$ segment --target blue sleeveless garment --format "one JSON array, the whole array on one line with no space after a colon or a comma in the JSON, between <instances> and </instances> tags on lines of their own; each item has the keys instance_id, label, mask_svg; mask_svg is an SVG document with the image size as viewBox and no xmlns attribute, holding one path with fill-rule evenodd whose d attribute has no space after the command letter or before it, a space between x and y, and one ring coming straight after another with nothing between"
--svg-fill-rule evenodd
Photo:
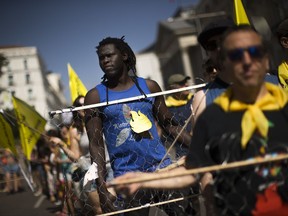
<instances>
[{"instance_id":1,"label":"blue sleeveless garment","mask_svg":"<svg viewBox=\"0 0 288 216\"><path fill-rule=\"evenodd\" d=\"M229 84L226 83L218 77L217 76L213 82L209 82L203 89L204 93L206 92L206 106L207 106L213 103L214 99L217 97L229 87Z\"/></svg>"},{"instance_id":2,"label":"blue sleeveless garment","mask_svg":"<svg viewBox=\"0 0 288 216\"><path fill-rule=\"evenodd\" d=\"M208 90L206 94L206 106L212 103L213 103L214 99L217 97L226 90L229 86L229 84L225 82L218 77L217 76L213 82L209 82L203 89L203 90L205 93L208 88ZM265 78L265 82L268 82L273 84L278 85L279 83L277 76L269 74L266 74Z\"/></svg>"},{"instance_id":3,"label":"blue sleeveless garment","mask_svg":"<svg viewBox=\"0 0 288 216\"><path fill-rule=\"evenodd\" d=\"M114 172L114 176L116 177L130 171L154 172L166 152L166 150L159 138L152 111L155 98L147 98L145 99L106 106L99 108L102 116L103 126L103 131L109 154L112 168ZM144 137L137 134L131 130L129 122L131 117L129 111L140 111L147 116L152 123L152 127L149 131L150 135ZM117 100L142 95L135 84L131 88L123 91L118 91L108 90L108 95L109 101ZM106 86L101 83L96 88L100 97L100 102L107 102ZM137 78L140 87L146 95L151 93L144 78ZM160 168L166 167L168 165L172 163L168 156L161 164Z\"/></svg>"}]
</instances>

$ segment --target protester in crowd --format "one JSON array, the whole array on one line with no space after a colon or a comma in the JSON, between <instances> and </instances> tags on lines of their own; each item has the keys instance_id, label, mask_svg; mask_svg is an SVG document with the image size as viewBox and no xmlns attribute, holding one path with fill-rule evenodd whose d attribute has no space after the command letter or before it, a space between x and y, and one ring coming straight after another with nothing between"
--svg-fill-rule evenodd
<instances>
[{"instance_id":1,"label":"protester in crowd","mask_svg":"<svg viewBox=\"0 0 288 216\"><path fill-rule=\"evenodd\" d=\"M193 94L188 90L184 91L178 92L172 94L167 97L165 101L166 105L171 113L172 113L173 117L182 127L186 125L185 129L187 133L192 134L192 122L190 118L191 114L191 109ZM189 76L185 76L181 74L172 74L168 79L168 90L183 88L188 86L188 81L190 78ZM184 156L188 153L189 146L185 145L185 143L176 142L174 146L175 148L175 159L177 160ZM162 136L166 142L173 143L174 138L166 134Z\"/></svg>"},{"instance_id":2,"label":"protester in crowd","mask_svg":"<svg viewBox=\"0 0 288 216\"><path fill-rule=\"evenodd\" d=\"M285 49L285 57L282 62L279 66L278 69L278 73L279 81L282 87L287 91L288 91L288 50L288 19L284 19L279 25L277 29L277 34L280 45Z\"/></svg>"},{"instance_id":3,"label":"protester in crowd","mask_svg":"<svg viewBox=\"0 0 288 216\"><path fill-rule=\"evenodd\" d=\"M236 26L233 20L228 18L224 18L219 20L210 22L203 30L198 37L198 41L203 48L206 52L209 60L209 69L215 71L216 75L217 74L214 80L210 82L203 88L196 92L193 99L192 108L194 115L194 122L200 114L204 110L206 106L212 103L214 99L222 93L229 86L230 82L230 74L220 71L219 66L218 60L219 52L219 45L221 38L222 34L229 28Z\"/></svg>"},{"instance_id":4,"label":"protester in crowd","mask_svg":"<svg viewBox=\"0 0 288 216\"><path fill-rule=\"evenodd\" d=\"M92 212L89 212L89 208L93 210L94 214L99 214L102 212L99 204L99 200L96 188L94 183L93 183L86 187L84 187L83 182L84 175L91 166L91 162L89 150L89 142L86 130L84 123L84 110L80 110L73 113L73 122L71 128L69 132L70 146L63 140L57 137L51 137L49 140L59 146L73 163L73 172L72 176L74 181L79 182L79 186L75 188L75 192L77 196L83 203L83 210L88 211L87 214L92 214ZM74 100L73 107L79 107L84 105L84 96L80 95Z\"/></svg>"},{"instance_id":5,"label":"protester in crowd","mask_svg":"<svg viewBox=\"0 0 288 216\"><path fill-rule=\"evenodd\" d=\"M194 116L194 121L196 121L201 112L205 109L205 107L213 102L215 98L225 91L231 82L230 75L228 72L226 75L224 70L223 73L219 67L219 45L221 41L223 33L230 28L236 26L233 20L229 18L224 19L217 20L208 24L198 36L198 41L207 53L208 57L210 61L210 71L213 67L213 70L217 72L217 76L213 81L208 83L206 86L195 93L192 105ZM265 76L265 81L278 85L279 84L277 76L270 74L270 69Z\"/></svg>"},{"instance_id":6,"label":"protester in crowd","mask_svg":"<svg viewBox=\"0 0 288 216\"><path fill-rule=\"evenodd\" d=\"M115 197L108 192L105 182L105 177L107 173L105 165L105 156L103 136L104 135L115 178L129 171L134 171L153 172L158 168L162 168L171 164L171 160L168 156L164 158L166 151L158 135L155 120L159 121L160 125L169 133L176 137L181 128L173 119L165 104L164 97L160 96L154 98L146 97L149 93L161 92L161 90L158 84L152 80L146 80L136 76L136 58L134 53L128 44L124 41L124 37L120 38L115 38L107 37L101 41L97 47L97 52L100 66L104 74L103 81L88 92L85 98L85 105L96 104L102 102L107 103L107 106L86 110L85 120L90 143L90 151L93 161L98 165L98 172L97 187L99 194L103 212L111 212L116 210L113 204ZM151 202L153 198L159 198L160 192L155 192L153 196L149 193L144 193L138 192L133 199L125 199L124 208L142 205ZM110 101L132 97L141 95L145 98L135 101L122 103L114 105L109 105ZM170 215L177 215L184 214L182 207L173 204L173 210L166 205L165 211ZM190 135L184 132L179 138L179 141L184 143L189 144L191 139ZM148 215L149 208L143 208L133 213L136 215ZM122 197L117 197L120 201ZM126 216L131 213L125 213ZM161 194L164 196L169 194Z\"/></svg>"},{"instance_id":7,"label":"protester in crowd","mask_svg":"<svg viewBox=\"0 0 288 216\"><path fill-rule=\"evenodd\" d=\"M215 79L217 75L217 71L211 59L209 57L208 60L207 58L203 64L204 73L203 74L205 83L206 82L213 82Z\"/></svg>"},{"instance_id":8,"label":"protester in crowd","mask_svg":"<svg viewBox=\"0 0 288 216\"><path fill-rule=\"evenodd\" d=\"M10 149L8 149L8 148L4 150L3 161L5 157L5 162L3 163L3 167L6 185L5 184L4 192L11 194L19 192L21 190L23 190L21 186L19 178L20 176L20 168L17 161L16 157L13 154Z\"/></svg>"},{"instance_id":9,"label":"protester in crowd","mask_svg":"<svg viewBox=\"0 0 288 216\"><path fill-rule=\"evenodd\" d=\"M31 154L30 165L32 178L33 180L32 185L34 189L34 194L35 196L39 196L43 194L41 193L46 190L47 184L46 176L42 162L39 159L38 148L36 147L32 150ZM37 147L37 144L36 145Z\"/></svg>"},{"instance_id":10,"label":"protester in crowd","mask_svg":"<svg viewBox=\"0 0 288 216\"><path fill-rule=\"evenodd\" d=\"M280 87L264 81L266 73L269 69L269 60L267 50L260 35L252 28L246 25L240 25L229 30L225 33L220 49L221 71L230 72L233 84L210 105L204 111L199 117L195 126L189 153L187 157L185 166L169 171L169 176L183 173L187 169L218 164L223 166L227 163L245 160L250 160L255 157L267 158L267 154L275 155L287 154L288 128L288 100L287 95ZM288 211L287 190L288 185L287 162L281 161L276 163L264 164L248 167L236 167L229 170L222 171L215 169L213 185L209 185L214 193L214 199L210 200L209 215L286 215ZM159 188L166 189L186 187L196 182L199 175L187 175L185 176L175 177L126 185L120 185L114 188L120 193L132 194L140 188ZM121 177L114 179L113 183L124 183L129 179L136 177L146 178L147 176L159 178L167 173L129 173Z\"/></svg>"},{"instance_id":11,"label":"protester in crowd","mask_svg":"<svg viewBox=\"0 0 288 216\"><path fill-rule=\"evenodd\" d=\"M54 183L56 191L54 198L54 205L62 205L62 210L56 213L56 215L63 215L63 216L68 214L75 215L75 212L72 199L73 190L72 186L71 167L71 161L66 155L61 148L53 143L54 142L49 142L50 150L51 150L50 159L51 169ZM57 137L64 140L66 142L68 137L61 136L68 132L68 126L64 126L60 126L60 130L56 130L52 129L47 132L47 137Z\"/></svg>"}]
</instances>

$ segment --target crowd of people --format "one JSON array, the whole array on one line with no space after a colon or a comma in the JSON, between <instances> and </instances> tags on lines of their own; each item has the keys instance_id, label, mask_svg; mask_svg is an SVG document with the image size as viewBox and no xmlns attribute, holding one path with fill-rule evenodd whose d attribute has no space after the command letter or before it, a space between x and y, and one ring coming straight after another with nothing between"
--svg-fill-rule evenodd
<instances>
[{"instance_id":1,"label":"crowd of people","mask_svg":"<svg viewBox=\"0 0 288 216\"><path fill-rule=\"evenodd\" d=\"M288 213L288 185L287 162L270 163L247 167L239 167L223 171L215 170L193 174L184 174L191 169L232 163L272 154L277 156L287 154L288 128L287 86L288 68L286 58L279 67L277 75L271 74L268 49L261 35L251 25L235 25L232 19L227 19L209 23L198 36L198 41L208 55L203 64L203 76L207 84L195 93L185 90L165 96L148 97L151 93L162 92L157 82L137 76L135 54L124 38L107 37L100 41L96 49L100 66L104 74L102 82L88 92L86 96L81 95L74 100L73 107L103 103L104 106L74 111L71 122L67 124L61 124L57 130L50 130L41 137L32 153L30 164L33 179L34 195L46 194L52 203L61 204L61 210L57 215L97 215L110 212L118 212L122 215L149 215L149 204L175 200L158 206L168 215L203 215L201 208L205 208L205 215L251 215L264 216L268 215L283 216ZM1 163L7 185L2 189L9 193L20 191L21 186L18 181L20 175L17 160L9 151L2 152ZM187 87L190 77L178 72L168 78L167 86L169 90ZM279 26L277 33L281 46L288 50L288 20L284 20ZM140 99L115 104L110 101L132 98L141 95ZM174 145L175 153L168 152L167 146ZM203 201L194 198L202 195Z\"/></svg>"}]
</instances>

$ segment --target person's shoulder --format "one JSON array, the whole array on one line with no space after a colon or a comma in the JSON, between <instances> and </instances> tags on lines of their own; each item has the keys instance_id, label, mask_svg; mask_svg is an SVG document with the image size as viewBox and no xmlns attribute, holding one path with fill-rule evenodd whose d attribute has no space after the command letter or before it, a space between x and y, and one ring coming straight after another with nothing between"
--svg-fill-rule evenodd
<instances>
[{"instance_id":1,"label":"person's shoulder","mask_svg":"<svg viewBox=\"0 0 288 216\"><path fill-rule=\"evenodd\" d=\"M267 73L265 76L265 81L270 83L278 85L279 84L279 80L277 75L271 73Z\"/></svg>"},{"instance_id":2,"label":"person's shoulder","mask_svg":"<svg viewBox=\"0 0 288 216\"><path fill-rule=\"evenodd\" d=\"M159 85L155 80L149 79L144 79L148 87L151 92L152 93L156 92L160 92L161 90L160 86Z\"/></svg>"},{"instance_id":3,"label":"person's shoulder","mask_svg":"<svg viewBox=\"0 0 288 216\"><path fill-rule=\"evenodd\" d=\"M94 103L99 102L99 95L98 91L96 87L95 87L91 89L87 92L87 93L85 97L85 105Z\"/></svg>"}]
</instances>

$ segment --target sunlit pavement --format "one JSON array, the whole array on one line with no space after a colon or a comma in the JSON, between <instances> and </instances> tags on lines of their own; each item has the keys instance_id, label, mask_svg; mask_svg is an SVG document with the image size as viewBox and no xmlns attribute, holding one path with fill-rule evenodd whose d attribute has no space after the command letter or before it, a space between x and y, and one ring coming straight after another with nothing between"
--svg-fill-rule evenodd
<instances>
[{"instance_id":1,"label":"sunlit pavement","mask_svg":"<svg viewBox=\"0 0 288 216\"><path fill-rule=\"evenodd\" d=\"M2 192L0 194L0 215L7 216L49 216L53 215L55 216L55 212L59 210L59 207L52 203L47 199L45 195L35 196L34 196L32 192L27 185L26 187L25 185L25 190L21 192L9 194ZM24 185L26 184L23 181Z\"/></svg>"}]
</instances>

